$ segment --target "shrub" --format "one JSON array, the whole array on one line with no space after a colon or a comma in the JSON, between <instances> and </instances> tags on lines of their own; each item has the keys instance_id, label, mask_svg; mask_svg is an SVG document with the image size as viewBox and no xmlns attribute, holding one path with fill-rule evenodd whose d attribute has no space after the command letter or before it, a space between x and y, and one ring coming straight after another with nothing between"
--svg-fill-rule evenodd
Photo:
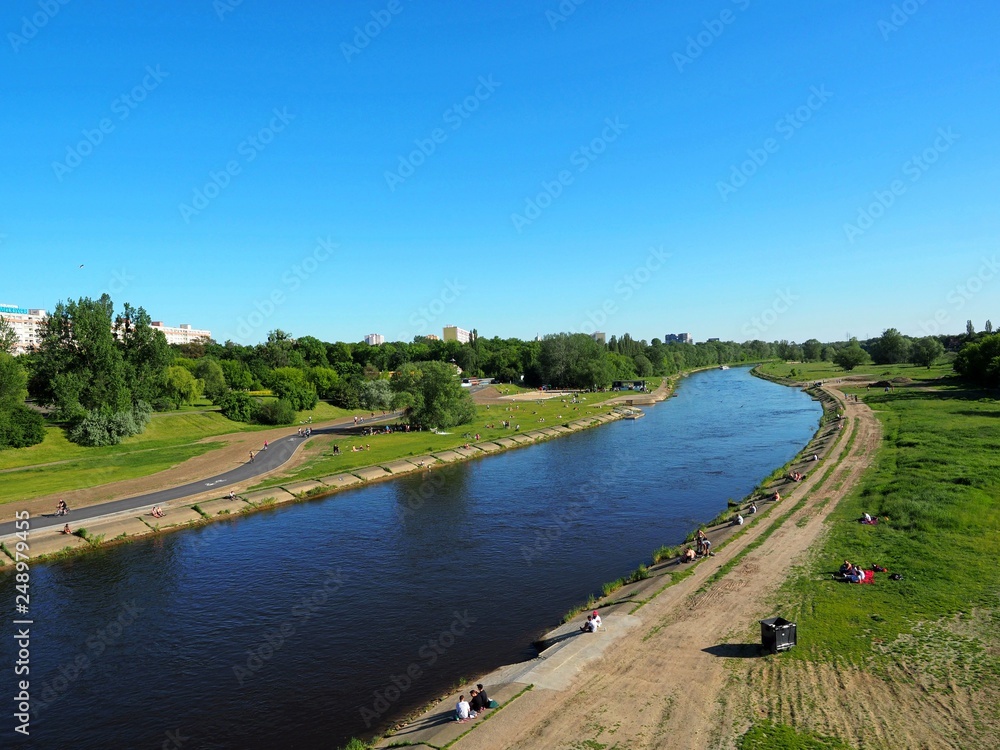
<instances>
[{"instance_id":1,"label":"shrub","mask_svg":"<svg viewBox=\"0 0 1000 750\"><path fill-rule=\"evenodd\" d=\"M244 391L229 391L216 400L215 404L220 407L222 414L230 420L248 423L254 421L256 410L256 400Z\"/></svg>"},{"instance_id":2,"label":"shrub","mask_svg":"<svg viewBox=\"0 0 1000 750\"><path fill-rule=\"evenodd\" d=\"M292 403L285 399L279 399L275 401L264 402L258 406L256 414L256 421L262 424L273 425L288 425L294 423L296 416L296 411Z\"/></svg>"},{"instance_id":3,"label":"shrub","mask_svg":"<svg viewBox=\"0 0 1000 750\"><path fill-rule=\"evenodd\" d=\"M7 447L22 448L41 443L45 436L45 425L43 417L38 413L23 405L16 405L10 411L0 412L0 449Z\"/></svg>"},{"instance_id":4,"label":"shrub","mask_svg":"<svg viewBox=\"0 0 1000 750\"><path fill-rule=\"evenodd\" d=\"M131 409L118 411L107 409L99 409L88 411L84 417L69 430L69 439L79 444L92 447L119 444L124 438L141 433L148 424L152 411L150 405L140 400Z\"/></svg>"}]
</instances>

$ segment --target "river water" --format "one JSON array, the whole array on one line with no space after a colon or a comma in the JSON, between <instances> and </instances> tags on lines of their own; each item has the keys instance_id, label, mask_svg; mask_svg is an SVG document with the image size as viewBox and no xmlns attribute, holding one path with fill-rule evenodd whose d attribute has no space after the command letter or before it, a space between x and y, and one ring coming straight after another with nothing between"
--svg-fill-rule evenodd
<instances>
[{"instance_id":1,"label":"river water","mask_svg":"<svg viewBox=\"0 0 1000 750\"><path fill-rule=\"evenodd\" d=\"M10 712L4 711L3 746L46 748L207 748L336 747L352 735L366 735L428 701L458 681L534 655L532 643L570 608L647 560L660 544L676 544L697 525L713 517L795 454L817 429L820 405L798 391L751 377L745 368L697 373L683 380L674 398L650 408L640 421L622 421L541 444L308 502L32 568L31 697L34 710L30 739L13 733ZM16 659L11 636L0 647L5 672ZM9 575L0 584L4 601L12 602L14 582Z\"/></svg>"}]
</instances>

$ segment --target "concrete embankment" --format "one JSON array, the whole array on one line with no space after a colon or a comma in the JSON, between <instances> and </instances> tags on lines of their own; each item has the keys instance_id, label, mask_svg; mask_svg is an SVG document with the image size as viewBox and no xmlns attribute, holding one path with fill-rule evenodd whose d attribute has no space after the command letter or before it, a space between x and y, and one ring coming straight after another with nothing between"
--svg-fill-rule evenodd
<instances>
[{"instance_id":1,"label":"concrete embankment","mask_svg":"<svg viewBox=\"0 0 1000 750\"><path fill-rule=\"evenodd\" d=\"M240 494L232 500L227 496L192 502L183 498L163 503L164 518L152 518L151 507L94 517L78 524L71 515L65 518L74 533L64 534L54 527L29 533L29 553L32 560L70 554L109 544L125 542L145 536L199 526L291 502L327 497L343 489L386 480L415 472L432 470L453 463L473 459L555 438L615 421L628 414L630 407L623 404L607 404L608 410L557 425L531 430L513 432L508 436L420 456L411 456L331 475L280 484L274 487ZM0 570L12 570L17 543L24 540L14 533L0 538ZM665 387L656 400L664 399L669 391Z\"/></svg>"}]
</instances>

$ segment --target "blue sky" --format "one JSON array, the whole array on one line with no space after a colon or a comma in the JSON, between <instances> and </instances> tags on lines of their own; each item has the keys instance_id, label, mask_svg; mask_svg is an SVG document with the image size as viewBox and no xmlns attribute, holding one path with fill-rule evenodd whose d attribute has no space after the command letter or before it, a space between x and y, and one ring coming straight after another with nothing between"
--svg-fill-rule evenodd
<instances>
[{"instance_id":1,"label":"blue sky","mask_svg":"<svg viewBox=\"0 0 1000 750\"><path fill-rule=\"evenodd\" d=\"M503 337L596 329L648 339L672 332L735 340L866 337L892 325L911 335L964 330L966 319L1000 321L1000 214L997 210L1000 118L996 40L1000 6L980 1L802 3L719 0L680 3L508 2L491 4L405 0L284 5L256 0L85 3L81 0L15 0L4 7L0 74L4 83L4 178L0 184L0 302L51 309L58 300L110 292L116 303L143 305L155 319L212 329L215 339L255 344L273 329L355 342L371 331L406 339L452 324Z\"/></svg>"}]
</instances>

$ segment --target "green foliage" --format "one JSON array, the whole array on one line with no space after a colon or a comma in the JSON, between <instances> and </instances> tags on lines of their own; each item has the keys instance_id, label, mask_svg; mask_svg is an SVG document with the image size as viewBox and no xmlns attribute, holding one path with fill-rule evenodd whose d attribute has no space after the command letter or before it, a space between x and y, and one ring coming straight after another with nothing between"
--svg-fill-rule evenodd
<instances>
[{"instance_id":1,"label":"green foliage","mask_svg":"<svg viewBox=\"0 0 1000 750\"><path fill-rule=\"evenodd\" d=\"M1000 334L987 334L977 341L966 343L959 352L954 363L954 368L956 372L974 382L991 387L1000 387Z\"/></svg>"},{"instance_id":2,"label":"green foliage","mask_svg":"<svg viewBox=\"0 0 1000 750\"><path fill-rule=\"evenodd\" d=\"M13 354L16 348L18 341L18 337L12 325L4 316L0 315L0 353Z\"/></svg>"},{"instance_id":3,"label":"green foliage","mask_svg":"<svg viewBox=\"0 0 1000 750\"><path fill-rule=\"evenodd\" d=\"M274 394L280 398L290 402L295 411L313 409L318 401L318 397L315 386L307 380L305 371L299 369L288 367L274 369L267 383Z\"/></svg>"},{"instance_id":4,"label":"green foliage","mask_svg":"<svg viewBox=\"0 0 1000 750\"><path fill-rule=\"evenodd\" d=\"M194 370L194 376L203 382L203 394L214 402L229 390L223 369L219 363L213 358L205 357L198 360Z\"/></svg>"},{"instance_id":5,"label":"green foliage","mask_svg":"<svg viewBox=\"0 0 1000 750\"><path fill-rule=\"evenodd\" d=\"M229 391L215 401L224 416L233 421L249 423L254 421L256 415L257 405L255 399L243 391Z\"/></svg>"},{"instance_id":6,"label":"green foliage","mask_svg":"<svg viewBox=\"0 0 1000 750\"><path fill-rule=\"evenodd\" d=\"M70 439L79 444L93 447L119 444L124 438L142 433L149 421L152 410L148 404L140 401L133 407L129 409L114 411L107 408L91 410L76 424L69 431Z\"/></svg>"},{"instance_id":7,"label":"green foliage","mask_svg":"<svg viewBox=\"0 0 1000 750\"><path fill-rule=\"evenodd\" d=\"M193 404L202 394L203 383L195 377L187 367L174 365L166 369L164 392L168 400L177 408L184 404Z\"/></svg>"},{"instance_id":8,"label":"green foliage","mask_svg":"<svg viewBox=\"0 0 1000 750\"><path fill-rule=\"evenodd\" d=\"M879 365L904 363L909 361L911 344L909 339L894 328L889 328L883 332L881 336L870 344L870 354L874 363Z\"/></svg>"},{"instance_id":9,"label":"green foliage","mask_svg":"<svg viewBox=\"0 0 1000 750\"><path fill-rule=\"evenodd\" d=\"M230 359L224 359L219 361L221 367L228 387L233 390L249 390L253 388L254 384L254 377L248 366L244 362Z\"/></svg>"},{"instance_id":10,"label":"green foliage","mask_svg":"<svg viewBox=\"0 0 1000 750\"><path fill-rule=\"evenodd\" d=\"M856 338L852 338L847 346L838 350L833 357L833 363L845 370L849 372L857 367L870 361L869 355L860 346Z\"/></svg>"},{"instance_id":11,"label":"green foliage","mask_svg":"<svg viewBox=\"0 0 1000 750\"><path fill-rule=\"evenodd\" d=\"M43 417L38 413L21 404L0 411L0 449L7 447L22 448L38 444L44 440L45 434L45 425Z\"/></svg>"},{"instance_id":12,"label":"green foliage","mask_svg":"<svg viewBox=\"0 0 1000 750\"><path fill-rule=\"evenodd\" d=\"M929 368L939 359L944 355L945 351L943 344L935 337L928 336L916 340L912 342L910 353L910 362Z\"/></svg>"},{"instance_id":13,"label":"green foliage","mask_svg":"<svg viewBox=\"0 0 1000 750\"><path fill-rule=\"evenodd\" d=\"M292 403L285 399L262 402L257 408L255 417L257 422L268 425L288 425L293 423L296 418L296 410Z\"/></svg>"},{"instance_id":14,"label":"green foliage","mask_svg":"<svg viewBox=\"0 0 1000 750\"><path fill-rule=\"evenodd\" d=\"M16 358L3 351L0 351L0 413L23 403L27 395L27 374Z\"/></svg>"},{"instance_id":15,"label":"green foliage","mask_svg":"<svg viewBox=\"0 0 1000 750\"><path fill-rule=\"evenodd\" d=\"M406 419L412 424L438 428L445 428L470 423L476 416L476 409L468 392L462 388L454 366L439 362L421 362L404 366L393 377L391 385L396 397L394 404L406 410Z\"/></svg>"},{"instance_id":16,"label":"green foliage","mask_svg":"<svg viewBox=\"0 0 1000 750\"><path fill-rule=\"evenodd\" d=\"M787 725L774 723L767 720L763 720L754 724L751 728L739 741L738 746L739 750L852 750L851 745L837 738L826 737L810 732L799 732Z\"/></svg>"},{"instance_id":17,"label":"green foliage","mask_svg":"<svg viewBox=\"0 0 1000 750\"><path fill-rule=\"evenodd\" d=\"M358 391L359 401L362 408L374 411L389 409L392 405L393 393L391 385L386 379L364 380L359 384Z\"/></svg>"}]
</instances>

